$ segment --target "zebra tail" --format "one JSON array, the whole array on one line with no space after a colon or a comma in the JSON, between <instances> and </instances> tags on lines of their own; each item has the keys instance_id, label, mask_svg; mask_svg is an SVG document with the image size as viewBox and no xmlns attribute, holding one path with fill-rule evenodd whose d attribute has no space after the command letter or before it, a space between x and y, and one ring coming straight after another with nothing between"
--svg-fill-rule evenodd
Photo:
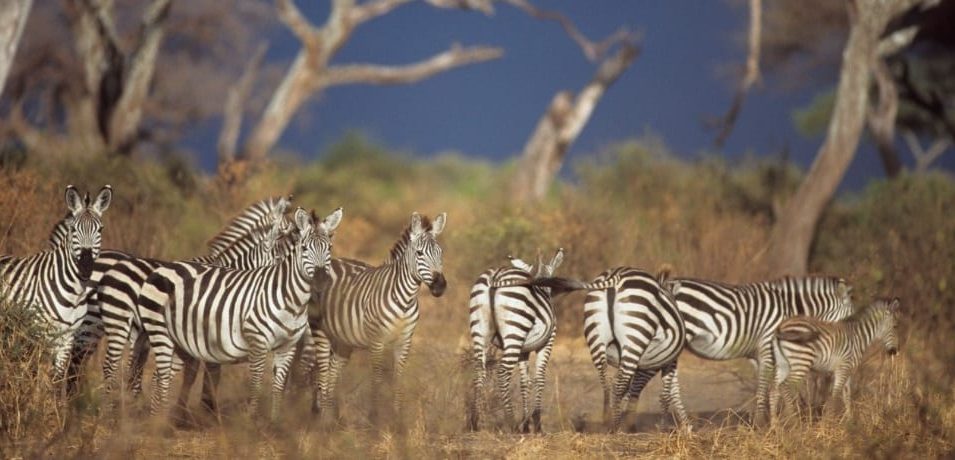
<instances>
[{"instance_id":1,"label":"zebra tail","mask_svg":"<svg viewBox=\"0 0 955 460\"><path fill-rule=\"evenodd\" d=\"M601 289L606 288L607 281L603 281L598 283L587 283L574 279L559 277L544 277L535 279L527 284L533 286L546 287L551 289L552 295L556 295L581 290Z\"/></svg>"}]
</instances>

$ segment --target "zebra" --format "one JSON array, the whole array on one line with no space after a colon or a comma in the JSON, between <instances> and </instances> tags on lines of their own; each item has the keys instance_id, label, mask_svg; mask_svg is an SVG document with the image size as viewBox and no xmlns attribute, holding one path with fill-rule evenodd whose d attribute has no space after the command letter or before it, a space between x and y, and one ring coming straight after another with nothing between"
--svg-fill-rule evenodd
<instances>
[{"instance_id":1,"label":"zebra","mask_svg":"<svg viewBox=\"0 0 955 460\"><path fill-rule=\"evenodd\" d=\"M603 420L615 432L627 410L630 398L638 398L647 382L658 372L662 373L664 382L674 382L660 397L664 411L675 413L682 427L689 430L689 423L676 382L678 356L686 344L686 330L674 298L674 291L679 288L679 282L667 281L668 272L661 273L658 277L637 268L623 266L606 270L589 283L559 278L542 278L529 284L554 287L556 293L562 291L587 290L584 305L584 335L604 393ZM619 368L612 384L607 377L607 364Z\"/></svg>"},{"instance_id":2,"label":"zebra","mask_svg":"<svg viewBox=\"0 0 955 460\"><path fill-rule=\"evenodd\" d=\"M106 338L106 350L103 366L105 391L108 395L116 387L115 379L119 361L129 342L134 344L130 359L128 383L134 397L141 393L143 367L147 358L148 344L139 320L135 315L137 302L142 284L151 272L167 263L158 260L131 256L109 268L97 287L98 302L101 306L101 327ZM215 246L210 243L210 254L194 258L189 261L219 266L249 269L275 264L283 255L292 223L285 218L284 214L291 201L290 197L269 198L250 205L229 222L211 241L229 241L227 246ZM203 405L212 411L216 408L211 386L206 384L203 393ZM207 373L218 375L218 368L213 364L206 366Z\"/></svg>"},{"instance_id":3,"label":"zebra","mask_svg":"<svg viewBox=\"0 0 955 460\"><path fill-rule=\"evenodd\" d=\"M843 278L824 276L807 276L803 277L785 277L770 281L738 285L688 278L674 278L670 281L680 313L685 323L687 348L699 357L715 360L746 358L755 360L758 376L755 422L760 423L767 412L768 394L773 376L773 338L777 327L784 319L798 315L812 316L827 321L840 320L853 314L851 288ZM664 378L663 393L678 395L678 377L674 374L672 380Z\"/></svg>"},{"instance_id":4,"label":"zebra","mask_svg":"<svg viewBox=\"0 0 955 460\"><path fill-rule=\"evenodd\" d=\"M541 431L541 402L547 367L556 335L556 316L550 300L550 288L505 285L510 282L552 276L564 259L564 249L559 248L549 263L545 264L538 253L538 269L520 259L509 256L511 266L488 269L479 276L471 289L469 305L474 377L471 399L469 403L469 429L478 430L480 412L484 412L484 387L486 380L486 347L492 344L503 351L499 366L499 388L508 423L513 423L510 384L515 364L520 366L520 384L523 406L523 418L515 427L516 431ZM530 382L529 357L530 352L537 352L534 380ZM533 410L529 410L528 401L531 390L534 394ZM498 283L504 283L504 287L494 287Z\"/></svg>"},{"instance_id":5,"label":"zebra","mask_svg":"<svg viewBox=\"0 0 955 460\"><path fill-rule=\"evenodd\" d=\"M775 384L770 402L773 421L777 415L776 410L781 392L789 403L795 404L793 392L811 370L835 374L831 390L833 399L841 394L845 417L850 416L851 374L860 363L866 351L873 343L881 341L888 355L893 356L898 352L897 324L900 311L900 299L894 298L876 300L851 316L838 322L827 322L808 316L799 316L787 319L780 324L775 333L776 340L773 350L776 363Z\"/></svg>"},{"instance_id":6,"label":"zebra","mask_svg":"<svg viewBox=\"0 0 955 460\"><path fill-rule=\"evenodd\" d=\"M316 368L318 375L314 385L313 413L320 416L324 408L333 405L335 387L341 370L346 366L352 352L357 349L368 350L371 355L373 371L373 402L370 416L375 421L384 375L384 356L389 347L393 347L395 382L399 381L404 368L419 315L417 296L421 284L427 285L432 295L439 298L448 286L443 274L442 251L436 237L445 229L447 214L442 212L432 221L416 212L411 215L411 221L391 250L389 259L380 266L374 267L366 263L345 259L333 259L327 277L316 278L313 299L309 311L312 340L306 343L303 359L313 359L314 363L305 368ZM402 394L396 383L394 390L395 414L400 414Z\"/></svg>"},{"instance_id":7,"label":"zebra","mask_svg":"<svg viewBox=\"0 0 955 460\"><path fill-rule=\"evenodd\" d=\"M10 256L0 256L0 276L5 288L3 295L7 300L35 305L39 317L52 325L56 334L53 351L54 361L53 373L58 382L65 378L75 334L86 314L86 305L76 303L87 288L93 270L94 262L100 253L103 227L102 215L109 207L112 197L112 189L108 184L101 189L95 199L91 201L89 195L81 196L76 187L69 185L65 192L65 199L70 215L66 221L65 234L57 225L51 236L63 242L35 255L17 258Z\"/></svg>"},{"instance_id":8,"label":"zebra","mask_svg":"<svg viewBox=\"0 0 955 460\"><path fill-rule=\"evenodd\" d=\"M342 217L342 208L337 209L321 222L299 207L293 216L297 232L292 248L279 264L250 270L239 270L188 262L178 262L163 266L152 272L144 283L138 300L137 311L146 332L157 363L157 379L151 402L151 413L156 414L165 406L172 373L173 353L180 353L186 363L184 381L191 384L195 377L198 361L222 364L248 361L251 370L249 413L256 414L258 406L258 395L268 352L273 352L272 419L277 419L290 362L295 350L295 345L308 330L308 303L313 275L320 270L327 270L331 252L331 238ZM184 405L185 394L180 394L180 405Z\"/></svg>"},{"instance_id":9,"label":"zebra","mask_svg":"<svg viewBox=\"0 0 955 460\"><path fill-rule=\"evenodd\" d=\"M209 242L210 254L192 260L221 265L235 265L247 254L255 250L255 242L249 241L252 234L272 225L273 220L284 213L292 199L292 195L286 197L268 198L252 204L243 210L236 216L215 236ZM87 312L82 324L75 335L72 356L67 377L67 394L74 394L81 369L98 345L104 333L104 328L100 306L98 287L106 274L120 263L137 258L130 253L114 250L102 250L95 261L89 284L93 286L84 293L77 302L77 305L84 304ZM54 228L48 243L52 249L64 244L71 217L69 213ZM134 292L128 311L132 310L143 277L133 286L127 287L127 292ZM133 387L141 390L141 373L135 373ZM139 354L140 359L144 365L145 354ZM284 223L283 232L288 227L291 223ZM145 345L139 348L145 352Z\"/></svg>"}]
</instances>

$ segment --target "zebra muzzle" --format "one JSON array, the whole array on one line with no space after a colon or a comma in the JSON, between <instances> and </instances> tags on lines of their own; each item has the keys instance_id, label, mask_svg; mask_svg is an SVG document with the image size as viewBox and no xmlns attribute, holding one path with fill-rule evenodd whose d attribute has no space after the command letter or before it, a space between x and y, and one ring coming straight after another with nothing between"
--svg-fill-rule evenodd
<instances>
[{"instance_id":1,"label":"zebra muzzle","mask_svg":"<svg viewBox=\"0 0 955 460\"><path fill-rule=\"evenodd\" d=\"M429 286L429 290L434 297L441 297L446 289L447 285L446 279L442 273L437 273Z\"/></svg>"},{"instance_id":2,"label":"zebra muzzle","mask_svg":"<svg viewBox=\"0 0 955 460\"><path fill-rule=\"evenodd\" d=\"M91 250L86 249L81 251L79 259L77 262L80 280L85 282L89 280L93 271L94 261Z\"/></svg>"}]
</instances>

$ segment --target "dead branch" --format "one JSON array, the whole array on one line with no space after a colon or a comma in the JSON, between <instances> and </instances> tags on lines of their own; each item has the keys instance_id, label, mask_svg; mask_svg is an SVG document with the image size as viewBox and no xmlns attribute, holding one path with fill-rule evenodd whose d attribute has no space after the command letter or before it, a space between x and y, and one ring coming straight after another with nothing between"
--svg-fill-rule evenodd
<instances>
[{"instance_id":1,"label":"dead branch","mask_svg":"<svg viewBox=\"0 0 955 460\"><path fill-rule=\"evenodd\" d=\"M749 17L748 50L744 74L734 96L729 110L722 116L710 122L711 126L720 129L714 142L717 147L722 147L734 128L740 112L744 103L746 95L760 80L760 72L759 68L762 31L762 0L749 0Z\"/></svg>"},{"instance_id":2,"label":"dead branch","mask_svg":"<svg viewBox=\"0 0 955 460\"><path fill-rule=\"evenodd\" d=\"M628 42L623 45L616 54L602 62L594 77L580 92L576 99L569 91L562 91L557 93L526 144L518 168L514 181L514 191L517 199L525 203L542 199L560 168L569 146L575 141L591 116L597 104L605 92L634 61L639 52L639 48L636 43Z\"/></svg>"},{"instance_id":3,"label":"dead branch","mask_svg":"<svg viewBox=\"0 0 955 460\"><path fill-rule=\"evenodd\" d=\"M894 144L896 119L899 105L898 92L890 71L885 61L881 57L875 56L871 65L871 69L878 91L878 99L875 106L869 106L866 119L869 129L873 136L887 176L891 178L896 177L903 168Z\"/></svg>"},{"instance_id":4,"label":"dead branch","mask_svg":"<svg viewBox=\"0 0 955 460\"><path fill-rule=\"evenodd\" d=\"M457 67L497 59L503 55L503 49L483 46L463 48L456 44L448 50L423 61L417 63L400 66L385 66L369 64L355 64L335 66L329 68L318 78L317 85L323 87L346 84L362 83L380 85L407 84L416 82Z\"/></svg>"},{"instance_id":5,"label":"dead branch","mask_svg":"<svg viewBox=\"0 0 955 460\"><path fill-rule=\"evenodd\" d=\"M587 59L595 62L601 59L615 44L624 42L632 39L632 33L623 27L600 42L594 42L583 35L571 20L562 14L554 11L540 9L526 0L504 0L509 4L524 11L529 15L540 20L557 22L567 34L582 50Z\"/></svg>"},{"instance_id":6,"label":"dead branch","mask_svg":"<svg viewBox=\"0 0 955 460\"><path fill-rule=\"evenodd\" d=\"M916 162L915 169L915 173L925 173L928 169L952 144L951 138L936 138L927 151L923 148L916 134L911 131L907 130L902 134Z\"/></svg>"},{"instance_id":7,"label":"dead branch","mask_svg":"<svg viewBox=\"0 0 955 460\"><path fill-rule=\"evenodd\" d=\"M223 112L223 126L217 145L219 165L230 162L234 159L238 142L245 105L251 91L259 67L265 55L268 46L264 42L257 49L244 69L241 77L228 91Z\"/></svg>"}]
</instances>

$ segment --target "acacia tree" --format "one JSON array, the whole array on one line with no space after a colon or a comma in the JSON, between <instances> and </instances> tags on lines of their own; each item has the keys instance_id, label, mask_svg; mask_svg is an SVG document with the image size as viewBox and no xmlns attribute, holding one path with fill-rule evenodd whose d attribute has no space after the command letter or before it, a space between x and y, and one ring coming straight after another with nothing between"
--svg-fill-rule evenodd
<instances>
[{"instance_id":1,"label":"acacia tree","mask_svg":"<svg viewBox=\"0 0 955 460\"><path fill-rule=\"evenodd\" d=\"M279 19L301 41L302 47L273 93L258 121L252 129L241 150L237 149L241 120L241 106L245 91L254 75L254 65L250 66L245 74L233 88L227 101L226 119L219 143L219 181L227 186L235 186L243 182L253 167L261 163L286 129L291 119L304 103L324 90L337 85L358 84L392 85L413 83L455 68L499 58L503 50L487 46L464 47L454 44L448 50L416 63L398 66L389 66L363 63L330 65L331 60L348 40L359 26L411 2L407 0L374 0L358 4L355 0L333 0L328 18L322 26L317 27L302 14L291 0L276 0ZM433 6L446 8L485 9L489 6L473 0L427 0Z\"/></svg>"},{"instance_id":2,"label":"acacia tree","mask_svg":"<svg viewBox=\"0 0 955 460\"><path fill-rule=\"evenodd\" d=\"M849 22L849 35L844 48L835 102L826 137L806 176L794 195L785 205L773 229L767 250L764 254L767 269L774 274L801 274L807 271L809 251L821 213L831 199L854 155L865 123L872 69L880 58L880 40L890 22L904 12L919 4L919 0L854 0L846 3Z\"/></svg>"}]
</instances>

